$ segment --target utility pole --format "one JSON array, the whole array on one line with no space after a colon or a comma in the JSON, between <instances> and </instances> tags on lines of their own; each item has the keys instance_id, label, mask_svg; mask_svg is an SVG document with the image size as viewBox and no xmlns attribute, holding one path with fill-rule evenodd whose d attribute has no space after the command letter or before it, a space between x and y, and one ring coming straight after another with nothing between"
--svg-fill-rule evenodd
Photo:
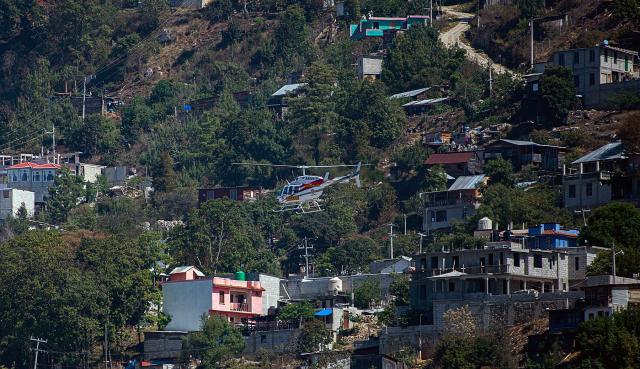
<instances>
[{"instance_id":1,"label":"utility pole","mask_svg":"<svg viewBox=\"0 0 640 369\"><path fill-rule=\"evenodd\" d=\"M478 31L480 28L480 0L478 0L477 13L477 25Z\"/></svg>"},{"instance_id":2,"label":"utility pole","mask_svg":"<svg viewBox=\"0 0 640 369\"><path fill-rule=\"evenodd\" d=\"M407 214L403 214L404 222L404 235L407 235Z\"/></svg>"},{"instance_id":3,"label":"utility pole","mask_svg":"<svg viewBox=\"0 0 640 369\"><path fill-rule=\"evenodd\" d=\"M581 208L581 210L575 210L574 213L581 213L583 220L584 227L585 226L587 226L586 218L585 213L590 213L591 211L592 210L588 209Z\"/></svg>"},{"instance_id":4,"label":"utility pole","mask_svg":"<svg viewBox=\"0 0 640 369\"><path fill-rule=\"evenodd\" d=\"M612 242L612 272L614 279L614 285L616 282L615 283L616 278L616 255L615 246L615 242Z\"/></svg>"},{"instance_id":5,"label":"utility pole","mask_svg":"<svg viewBox=\"0 0 640 369\"><path fill-rule=\"evenodd\" d=\"M433 0L430 0L430 13L429 17L430 21L430 26L433 27Z\"/></svg>"},{"instance_id":6,"label":"utility pole","mask_svg":"<svg viewBox=\"0 0 640 369\"><path fill-rule=\"evenodd\" d=\"M307 237L305 235L304 241L304 245L298 247L298 249L304 249L306 253L302 256L305 258L305 275L308 280L309 277L309 257L311 256L308 251L309 249L313 249L313 246L309 246L307 241Z\"/></svg>"},{"instance_id":7,"label":"utility pole","mask_svg":"<svg viewBox=\"0 0 640 369\"><path fill-rule=\"evenodd\" d=\"M31 336L30 339L30 341L35 341L36 343L35 356L34 365L34 369L37 369L38 358L39 350L40 352L39 347L40 343L47 343L47 340L44 340L40 338L35 338Z\"/></svg>"},{"instance_id":8,"label":"utility pole","mask_svg":"<svg viewBox=\"0 0 640 369\"><path fill-rule=\"evenodd\" d=\"M44 134L48 134L52 135L52 145L53 159L53 163L56 163L56 152L55 133L55 127L53 124L52 129L52 131L50 132L45 131Z\"/></svg>"},{"instance_id":9,"label":"utility pole","mask_svg":"<svg viewBox=\"0 0 640 369\"><path fill-rule=\"evenodd\" d=\"M532 17L529 24L530 26L530 61L531 69L533 69L534 65L534 34L533 36L534 29L533 24L534 26L534 20Z\"/></svg>"},{"instance_id":10,"label":"utility pole","mask_svg":"<svg viewBox=\"0 0 640 369\"><path fill-rule=\"evenodd\" d=\"M489 61L488 67L489 65L489 88L490 98L492 95L492 65Z\"/></svg>"},{"instance_id":11,"label":"utility pole","mask_svg":"<svg viewBox=\"0 0 640 369\"><path fill-rule=\"evenodd\" d=\"M391 226L390 227L390 246L389 253L390 259L392 259L394 258L393 239L395 236L393 233L393 227L395 227L396 226L392 223L387 225Z\"/></svg>"},{"instance_id":12,"label":"utility pole","mask_svg":"<svg viewBox=\"0 0 640 369\"><path fill-rule=\"evenodd\" d=\"M92 76L85 76L83 80L83 93L82 112L82 120L84 123L85 118L86 104L86 89L87 79L91 80L95 78L95 75L90 75Z\"/></svg>"},{"instance_id":13,"label":"utility pole","mask_svg":"<svg viewBox=\"0 0 640 369\"><path fill-rule=\"evenodd\" d=\"M419 254L422 254L423 246L423 238L427 236L427 234L421 233L419 233L420 237L419 252Z\"/></svg>"}]
</instances>

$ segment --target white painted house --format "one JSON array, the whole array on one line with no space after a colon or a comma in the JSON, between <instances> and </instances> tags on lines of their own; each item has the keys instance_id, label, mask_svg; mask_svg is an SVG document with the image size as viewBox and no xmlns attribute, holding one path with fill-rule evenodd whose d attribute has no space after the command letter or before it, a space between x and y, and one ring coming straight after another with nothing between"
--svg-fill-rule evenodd
<instances>
[{"instance_id":1,"label":"white painted house","mask_svg":"<svg viewBox=\"0 0 640 369\"><path fill-rule=\"evenodd\" d=\"M33 216L35 204L35 196L34 192L11 188L0 188L0 221L4 221L11 216L12 217L17 217L19 211L22 206L24 206L29 217Z\"/></svg>"}]
</instances>

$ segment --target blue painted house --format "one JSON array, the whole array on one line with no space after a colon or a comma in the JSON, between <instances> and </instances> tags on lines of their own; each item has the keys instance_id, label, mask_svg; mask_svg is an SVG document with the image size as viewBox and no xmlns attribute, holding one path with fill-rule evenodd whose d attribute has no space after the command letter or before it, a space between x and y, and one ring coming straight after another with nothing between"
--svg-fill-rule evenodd
<instances>
[{"instance_id":1,"label":"blue painted house","mask_svg":"<svg viewBox=\"0 0 640 369\"><path fill-rule=\"evenodd\" d=\"M372 17L364 18L357 24L350 24L350 37L352 41L360 40L367 37L383 37L385 31L407 30L416 25L420 25L427 26L429 17L421 15L410 15L405 18L385 17Z\"/></svg>"},{"instance_id":2,"label":"blue painted house","mask_svg":"<svg viewBox=\"0 0 640 369\"><path fill-rule=\"evenodd\" d=\"M528 244L530 249L547 249L545 250L572 247L576 247L579 234L579 230L563 229L560 224L550 223L547 223L528 228Z\"/></svg>"}]
</instances>

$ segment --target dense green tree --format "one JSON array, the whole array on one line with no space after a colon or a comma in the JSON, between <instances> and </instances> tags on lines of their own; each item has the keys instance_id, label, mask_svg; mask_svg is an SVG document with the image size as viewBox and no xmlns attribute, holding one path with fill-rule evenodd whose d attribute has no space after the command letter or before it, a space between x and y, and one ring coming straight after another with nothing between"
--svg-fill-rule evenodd
<instances>
[{"instance_id":1,"label":"dense green tree","mask_svg":"<svg viewBox=\"0 0 640 369\"><path fill-rule=\"evenodd\" d=\"M52 223L57 224L65 221L69 213L81 200L86 194L84 184L82 178L74 175L67 168L62 168L54 179L53 185L49 188L49 194L46 200L46 218Z\"/></svg>"},{"instance_id":2,"label":"dense green tree","mask_svg":"<svg viewBox=\"0 0 640 369\"><path fill-rule=\"evenodd\" d=\"M106 159L111 158L111 165L119 148L121 138L119 130L114 121L107 117L97 114L87 116L84 122L72 135L67 141L69 148L80 151L85 155L92 156L97 154L102 155Z\"/></svg>"},{"instance_id":3,"label":"dense green tree","mask_svg":"<svg viewBox=\"0 0 640 369\"><path fill-rule=\"evenodd\" d=\"M389 294L395 296L395 304L399 306L405 306L409 304L409 288L410 280L408 275L402 274L394 274L392 283L389 286Z\"/></svg>"},{"instance_id":4,"label":"dense green tree","mask_svg":"<svg viewBox=\"0 0 640 369\"><path fill-rule=\"evenodd\" d=\"M587 220L587 225L581 232L581 239L587 241L589 245L606 247L610 247L613 242L618 246L628 246L636 249L640 248L640 211L631 204L625 203L614 202L598 208L594 210Z\"/></svg>"},{"instance_id":5,"label":"dense green tree","mask_svg":"<svg viewBox=\"0 0 640 369\"><path fill-rule=\"evenodd\" d=\"M354 298L353 305L361 309L369 309L372 302L379 302L381 297L380 281L371 279L365 279L358 287L354 288Z\"/></svg>"},{"instance_id":6,"label":"dense green tree","mask_svg":"<svg viewBox=\"0 0 640 369\"><path fill-rule=\"evenodd\" d=\"M280 23L278 27L275 31L274 37L276 48L276 53L287 65L297 58L302 58L303 63L309 55L311 48L309 37L310 37L303 8L297 5L290 5L280 17Z\"/></svg>"},{"instance_id":7,"label":"dense green tree","mask_svg":"<svg viewBox=\"0 0 640 369\"><path fill-rule=\"evenodd\" d=\"M563 67L547 67L540 81L540 94L541 104L538 111L538 116L542 119L545 126L552 127L565 123L569 113L577 101L576 95L577 93L573 80L571 70Z\"/></svg>"},{"instance_id":8,"label":"dense green tree","mask_svg":"<svg viewBox=\"0 0 640 369\"><path fill-rule=\"evenodd\" d=\"M313 305L307 301L301 302L293 303L286 305L279 310L278 315L278 319L283 321L300 320L306 320L313 319L314 309Z\"/></svg>"},{"instance_id":9,"label":"dense green tree","mask_svg":"<svg viewBox=\"0 0 640 369\"><path fill-rule=\"evenodd\" d=\"M352 274L367 271L369 263L380 258L380 248L376 241L366 236L355 236L345 240L343 244L329 247L326 251L319 259L316 264L316 268L323 271L323 274L329 275L333 275L341 273Z\"/></svg>"},{"instance_id":10,"label":"dense green tree","mask_svg":"<svg viewBox=\"0 0 640 369\"><path fill-rule=\"evenodd\" d=\"M260 206L260 201L252 203L245 203L229 200L213 200L205 203L199 208L191 210L186 219L185 227L176 227L168 239L172 256L182 264L195 265L207 272L234 272L238 270L254 271L278 275L280 274L276 257L268 247L265 237L259 226L263 218L254 218L250 208Z\"/></svg>"},{"instance_id":11,"label":"dense green tree","mask_svg":"<svg viewBox=\"0 0 640 369\"><path fill-rule=\"evenodd\" d=\"M202 360L201 367L204 369L210 369L227 368L226 361L239 355L244 348L245 344L241 334L237 329L230 324L226 318L218 316L212 316L208 317L204 317L201 331L189 334L185 340L184 345L186 349L185 353L185 357L192 356Z\"/></svg>"},{"instance_id":12,"label":"dense green tree","mask_svg":"<svg viewBox=\"0 0 640 369\"><path fill-rule=\"evenodd\" d=\"M289 120L295 134L294 146L298 157L303 161L317 164L328 164L340 157L341 151L336 145L333 138L337 118L336 109L336 102L338 90L335 73L331 68L324 64L314 63L309 69L305 80L307 84L300 88L300 93L298 97L290 99Z\"/></svg>"},{"instance_id":13,"label":"dense green tree","mask_svg":"<svg viewBox=\"0 0 640 369\"><path fill-rule=\"evenodd\" d=\"M636 307L616 313L613 317L599 317L585 322L580 325L576 338L576 348L581 351L579 363L574 367L579 368L619 368L630 369L640 366L640 311Z\"/></svg>"},{"instance_id":14,"label":"dense green tree","mask_svg":"<svg viewBox=\"0 0 640 369\"><path fill-rule=\"evenodd\" d=\"M437 346L434 358L434 368L441 369L480 369L485 367L489 367L501 369L510 369L515 367L505 351L503 345L494 338L482 336L475 338L449 336L442 339Z\"/></svg>"},{"instance_id":15,"label":"dense green tree","mask_svg":"<svg viewBox=\"0 0 640 369\"><path fill-rule=\"evenodd\" d=\"M428 27L412 27L409 31L395 40L393 47L389 49L389 54L385 61L385 66L383 70L382 79L391 90L396 92L410 90L441 83L448 79L455 70L460 66L464 59L464 51L458 50L447 50L438 38L438 33L435 29Z\"/></svg>"},{"instance_id":16,"label":"dense green tree","mask_svg":"<svg viewBox=\"0 0 640 369\"><path fill-rule=\"evenodd\" d=\"M310 319L305 322L302 327L300 336L298 340L297 347L298 353L306 353L326 350L328 345L332 340L331 333L327 328L323 321L316 319Z\"/></svg>"},{"instance_id":17,"label":"dense green tree","mask_svg":"<svg viewBox=\"0 0 640 369\"><path fill-rule=\"evenodd\" d=\"M489 184L501 184L507 187L512 187L515 182L512 163L500 157L488 161L485 166L484 170L486 174L489 178Z\"/></svg>"}]
</instances>

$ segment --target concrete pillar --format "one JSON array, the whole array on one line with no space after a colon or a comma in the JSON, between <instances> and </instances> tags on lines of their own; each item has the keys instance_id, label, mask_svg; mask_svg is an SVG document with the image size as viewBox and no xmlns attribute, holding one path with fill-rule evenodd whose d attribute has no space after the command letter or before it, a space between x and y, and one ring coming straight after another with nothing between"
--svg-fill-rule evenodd
<instances>
[{"instance_id":1,"label":"concrete pillar","mask_svg":"<svg viewBox=\"0 0 640 369\"><path fill-rule=\"evenodd\" d=\"M487 277L485 277L485 291L488 296L490 294L489 289L489 278Z\"/></svg>"},{"instance_id":2,"label":"concrete pillar","mask_svg":"<svg viewBox=\"0 0 640 369\"><path fill-rule=\"evenodd\" d=\"M523 281L523 289L526 290L527 288L527 281L525 278Z\"/></svg>"},{"instance_id":3,"label":"concrete pillar","mask_svg":"<svg viewBox=\"0 0 640 369\"><path fill-rule=\"evenodd\" d=\"M507 295L511 296L509 295L511 295L510 286L510 281L511 281L509 277L506 281L507 285Z\"/></svg>"}]
</instances>

